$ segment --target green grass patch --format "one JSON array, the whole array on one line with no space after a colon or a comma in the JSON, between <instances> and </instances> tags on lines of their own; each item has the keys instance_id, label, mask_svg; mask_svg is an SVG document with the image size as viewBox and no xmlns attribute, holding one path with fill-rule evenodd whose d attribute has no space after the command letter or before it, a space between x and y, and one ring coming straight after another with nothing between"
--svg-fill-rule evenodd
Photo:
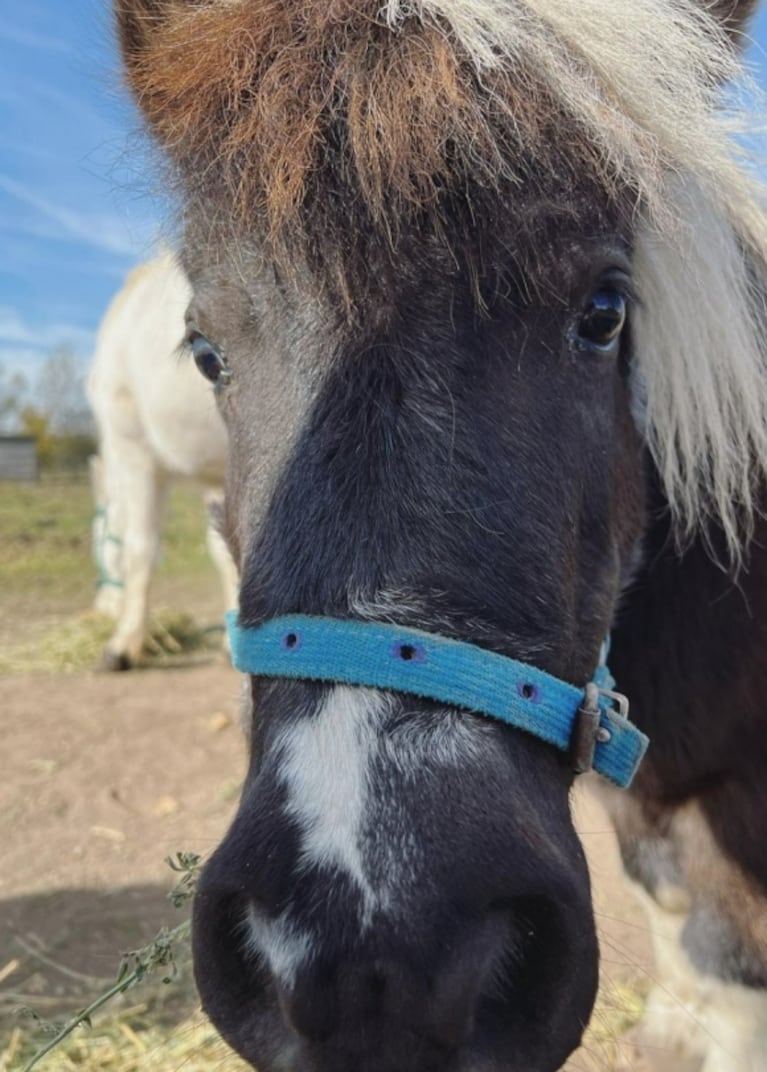
<instances>
[{"instance_id":1,"label":"green grass patch","mask_svg":"<svg viewBox=\"0 0 767 1072\"><path fill-rule=\"evenodd\" d=\"M85 478L67 481L44 479L33 485L0 482L0 593L49 594L52 583L58 592L83 593L89 603L94 589L96 574L91 552L91 525L94 509L89 484ZM157 572L160 577L177 577L213 571L205 544L205 515L200 490L192 483L180 482L173 487L163 531L162 551Z\"/></svg>"},{"instance_id":2,"label":"green grass patch","mask_svg":"<svg viewBox=\"0 0 767 1072\"><path fill-rule=\"evenodd\" d=\"M29 595L50 593L51 585L61 594L91 594L95 575L91 559L91 542L90 525L93 509L90 490L85 481L73 482L42 481L34 485L0 483L0 599L17 592Z\"/></svg>"},{"instance_id":3,"label":"green grass patch","mask_svg":"<svg viewBox=\"0 0 767 1072\"><path fill-rule=\"evenodd\" d=\"M96 592L96 568L92 557L91 526L94 508L88 478L62 480L48 477L33 485L0 483L0 673L25 672L74 672L94 668L113 627L109 620L90 611ZM198 623L209 615L219 622L222 608L218 575L207 551L205 512L200 488L191 481L180 481L172 487L152 589L152 602L170 609L156 609L152 615L145 655L148 664L191 653L210 651L220 645L220 631L205 629Z\"/></svg>"}]
</instances>

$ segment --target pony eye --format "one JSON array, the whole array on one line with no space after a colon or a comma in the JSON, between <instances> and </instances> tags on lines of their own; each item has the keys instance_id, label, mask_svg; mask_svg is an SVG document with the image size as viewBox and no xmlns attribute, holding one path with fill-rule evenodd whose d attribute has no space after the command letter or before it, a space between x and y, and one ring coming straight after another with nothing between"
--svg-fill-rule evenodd
<instances>
[{"instance_id":1,"label":"pony eye","mask_svg":"<svg viewBox=\"0 0 767 1072\"><path fill-rule=\"evenodd\" d=\"M195 334L190 341L192 351L195 363L199 371L208 381L217 386L223 386L231 380L231 373L224 359L215 347L203 335Z\"/></svg>"},{"instance_id":2,"label":"pony eye","mask_svg":"<svg viewBox=\"0 0 767 1072\"><path fill-rule=\"evenodd\" d=\"M578 329L578 340L584 347L605 350L611 349L617 341L625 325L627 313L626 298L621 292L613 287L603 286L592 295L589 304L582 317Z\"/></svg>"}]
</instances>

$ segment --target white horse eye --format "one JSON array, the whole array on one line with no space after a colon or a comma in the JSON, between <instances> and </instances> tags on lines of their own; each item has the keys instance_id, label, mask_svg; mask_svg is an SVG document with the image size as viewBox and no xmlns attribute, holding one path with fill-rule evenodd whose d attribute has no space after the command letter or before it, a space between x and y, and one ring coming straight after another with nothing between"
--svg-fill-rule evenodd
<instances>
[{"instance_id":1,"label":"white horse eye","mask_svg":"<svg viewBox=\"0 0 767 1072\"><path fill-rule=\"evenodd\" d=\"M229 383L231 378L231 373L223 357L208 339L201 335L195 334L190 341L192 351L195 363L199 371L208 381L217 386L223 386Z\"/></svg>"}]
</instances>

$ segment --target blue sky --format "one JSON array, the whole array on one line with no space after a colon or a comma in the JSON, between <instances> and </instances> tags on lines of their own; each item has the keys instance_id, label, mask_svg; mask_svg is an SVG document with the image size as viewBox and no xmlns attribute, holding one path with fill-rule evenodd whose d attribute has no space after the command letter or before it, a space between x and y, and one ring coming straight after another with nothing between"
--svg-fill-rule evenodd
<instances>
[{"instance_id":1,"label":"blue sky","mask_svg":"<svg viewBox=\"0 0 767 1072\"><path fill-rule=\"evenodd\" d=\"M91 351L95 329L109 299L131 266L150 252L162 211L147 192L149 183L135 133L138 123L120 86L118 65L112 42L108 0L27 0L9 6L0 25L0 334L0 366L26 369L31 380L50 347L67 342L85 359Z\"/></svg>"},{"instance_id":2,"label":"blue sky","mask_svg":"<svg viewBox=\"0 0 767 1072\"><path fill-rule=\"evenodd\" d=\"M131 266L151 253L166 208L150 195L151 174L137 134L137 120L120 85L118 63L112 40L108 0L24 0L23 4L9 3L0 26L0 363L0 367L26 370L31 381L52 346L70 344L84 362L91 352L95 330L108 301ZM754 24L752 59L762 86L767 89L767 9Z\"/></svg>"}]
</instances>

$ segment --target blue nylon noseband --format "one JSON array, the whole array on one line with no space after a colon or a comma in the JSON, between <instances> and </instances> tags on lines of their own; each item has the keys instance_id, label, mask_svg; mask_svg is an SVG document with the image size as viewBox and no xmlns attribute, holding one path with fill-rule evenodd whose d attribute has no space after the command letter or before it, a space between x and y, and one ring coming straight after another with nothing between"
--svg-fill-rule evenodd
<instances>
[{"instance_id":1,"label":"blue nylon noseband","mask_svg":"<svg viewBox=\"0 0 767 1072\"><path fill-rule=\"evenodd\" d=\"M240 627L235 610L226 616L233 665L240 671L259 676L314 680L401 691L487 715L539 738L565 752L572 752L578 773L593 768L620 787L628 787L648 746L648 738L628 721L626 699L608 690L614 685L603 657L591 683L582 690L534 667L471 644L416 630L388 624L296 615L277 617L255 627Z\"/></svg>"}]
</instances>

